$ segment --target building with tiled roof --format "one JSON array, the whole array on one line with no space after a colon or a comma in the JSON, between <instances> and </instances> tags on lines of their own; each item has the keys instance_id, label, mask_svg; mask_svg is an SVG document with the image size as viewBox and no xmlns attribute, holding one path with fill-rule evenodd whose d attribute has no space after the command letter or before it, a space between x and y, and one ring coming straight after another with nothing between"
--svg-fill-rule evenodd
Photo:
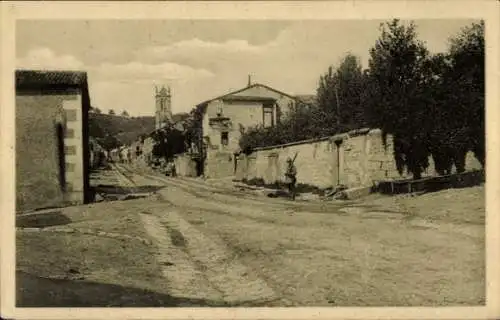
<instances>
[{"instance_id":1,"label":"building with tiled roof","mask_svg":"<svg viewBox=\"0 0 500 320\"><path fill-rule=\"evenodd\" d=\"M239 152L239 139L244 131L256 126L269 127L275 126L281 121L295 108L309 105L312 101L311 96L295 96L259 83L251 84L249 83L247 87L201 102L196 107L193 113L199 127L199 140L201 145L198 149L203 150L203 154L200 158L204 161L203 168L204 177L222 177L234 175L236 156Z\"/></svg>"}]
</instances>

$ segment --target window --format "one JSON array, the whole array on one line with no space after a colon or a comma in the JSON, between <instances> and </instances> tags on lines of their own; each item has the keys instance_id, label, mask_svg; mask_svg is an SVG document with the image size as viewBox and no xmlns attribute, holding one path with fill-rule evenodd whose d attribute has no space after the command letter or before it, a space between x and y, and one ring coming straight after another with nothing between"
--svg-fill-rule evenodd
<instances>
[{"instance_id":1,"label":"window","mask_svg":"<svg viewBox=\"0 0 500 320\"><path fill-rule=\"evenodd\" d=\"M221 135L221 143L223 146L227 146L228 144L228 132L222 132Z\"/></svg>"},{"instance_id":2,"label":"window","mask_svg":"<svg viewBox=\"0 0 500 320\"><path fill-rule=\"evenodd\" d=\"M223 110L222 105L218 105L220 106L217 106L217 116L220 117L223 115Z\"/></svg>"},{"instance_id":3,"label":"window","mask_svg":"<svg viewBox=\"0 0 500 320\"><path fill-rule=\"evenodd\" d=\"M274 126L274 123L273 110L272 106L264 106L263 109L263 123L264 127L270 127Z\"/></svg>"}]
</instances>

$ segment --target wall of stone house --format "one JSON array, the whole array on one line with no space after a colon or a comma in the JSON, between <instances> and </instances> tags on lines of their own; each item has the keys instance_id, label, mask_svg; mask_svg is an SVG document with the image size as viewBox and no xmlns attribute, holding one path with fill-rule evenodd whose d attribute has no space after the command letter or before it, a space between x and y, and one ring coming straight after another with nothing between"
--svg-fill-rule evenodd
<instances>
[{"instance_id":1,"label":"wall of stone house","mask_svg":"<svg viewBox=\"0 0 500 320\"><path fill-rule=\"evenodd\" d=\"M235 172L235 156L232 152L228 152L216 150L208 150L207 157L205 162L204 175L205 178L222 178L232 176L234 176Z\"/></svg>"},{"instance_id":2,"label":"wall of stone house","mask_svg":"<svg viewBox=\"0 0 500 320\"><path fill-rule=\"evenodd\" d=\"M250 102L245 102L221 103L224 117L230 118L232 125L228 130L228 136L229 140L227 146L221 145L221 130L213 127L209 125L209 119L217 117L217 113L219 108L219 102L213 101L208 104L203 123L203 136L209 137L211 144L217 147L220 151L236 151L239 146L239 140L241 135L240 130L240 123L246 128L257 125L262 123L262 103Z\"/></svg>"},{"instance_id":3,"label":"wall of stone house","mask_svg":"<svg viewBox=\"0 0 500 320\"><path fill-rule=\"evenodd\" d=\"M174 160L174 162L176 167L176 171L177 175L182 176L192 177L196 177L197 175L196 166L196 162L189 156L184 154L177 156Z\"/></svg>"},{"instance_id":4,"label":"wall of stone house","mask_svg":"<svg viewBox=\"0 0 500 320\"><path fill-rule=\"evenodd\" d=\"M249 96L264 97L276 99L276 103L279 105L282 116L286 116L290 110L290 104L292 104L292 109L295 105L295 100L286 95L284 95L261 86L255 86L246 90L239 92L233 95L242 96Z\"/></svg>"},{"instance_id":5,"label":"wall of stone house","mask_svg":"<svg viewBox=\"0 0 500 320\"><path fill-rule=\"evenodd\" d=\"M85 155L83 144L84 125L82 97L80 92L73 90L65 93L57 92L16 92L16 202L17 210L27 210L62 205L69 203L83 203L85 199L85 166L88 159L84 159ZM63 140L64 148L63 155L59 150L57 139L56 122L58 115L64 114L66 121ZM64 167L62 172L60 166L60 155L64 161Z\"/></svg>"},{"instance_id":6,"label":"wall of stone house","mask_svg":"<svg viewBox=\"0 0 500 320\"><path fill-rule=\"evenodd\" d=\"M263 124L263 111L261 102L243 101L221 101L216 100L209 102L203 120L203 136L207 136L212 144L218 146L219 150L224 151L236 151L239 147L239 140L241 136L240 129L240 124L246 129ZM256 86L233 95L274 98L279 107L282 118L286 116L290 109L294 107L295 100L289 97L267 89L263 87ZM221 130L213 128L209 125L209 119L216 117L219 108L222 108L223 116L230 118L232 126L229 130L229 142L227 147L221 146ZM274 116L274 122L277 123L278 119L278 113L275 109Z\"/></svg>"},{"instance_id":7,"label":"wall of stone house","mask_svg":"<svg viewBox=\"0 0 500 320\"><path fill-rule=\"evenodd\" d=\"M148 163L153 160L153 155L154 139L151 137L149 137L145 139L142 147L143 155L144 160Z\"/></svg>"},{"instance_id":8,"label":"wall of stone house","mask_svg":"<svg viewBox=\"0 0 500 320\"><path fill-rule=\"evenodd\" d=\"M151 137L147 137L147 138L142 141L143 140L138 140L132 143L131 146L131 150L133 150L132 155L131 153L132 162L146 166L150 164L153 159L153 155L154 139ZM139 146L141 153L138 157L135 153L135 151L137 146Z\"/></svg>"}]
</instances>

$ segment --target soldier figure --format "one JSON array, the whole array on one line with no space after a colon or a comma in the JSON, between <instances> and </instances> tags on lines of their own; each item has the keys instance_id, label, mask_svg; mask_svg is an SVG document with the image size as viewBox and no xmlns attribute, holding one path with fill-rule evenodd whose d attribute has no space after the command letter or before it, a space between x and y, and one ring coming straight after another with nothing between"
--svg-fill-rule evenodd
<instances>
[{"instance_id":1,"label":"soldier figure","mask_svg":"<svg viewBox=\"0 0 500 320\"><path fill-rule=\"evenodd\" d=\"M286 183L292 200L295 200L295 191L296 177L297 171L295 166L291 158L287 158L287 168L285 174L285 181Z\"/></svg>"}]
</instances>

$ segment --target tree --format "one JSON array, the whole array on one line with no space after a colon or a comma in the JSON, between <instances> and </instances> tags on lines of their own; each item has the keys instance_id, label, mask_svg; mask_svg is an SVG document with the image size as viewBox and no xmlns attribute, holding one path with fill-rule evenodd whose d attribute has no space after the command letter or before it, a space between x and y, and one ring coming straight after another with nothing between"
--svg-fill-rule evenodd
<instances>
[{"instance_id":1,"label":"tree","mask_svg":"<svg viewBox=\"0 0 500 320\"><path fill-rule=\"evenodd\" d=\"M127 111L125 109L121 114L121 116L125 117L129 117L129 115Z\"/></svg>"},{"instance_id":2,"label":"tree","mask_svg":"<svg viewBox=\"0 0 500 320\"><path fill-rule=\"evenodd\" d=\"M99 138L98 141L101 146L105 149L109 151L116 148L120 147L121 143L120 142L115 136L108 134L106 134L104 138Z\"/></svg>"},{"instance_id":3,"label":"tree","mask_svg":"<svg viewBox=\"0 0 500 320\"><path fill-rule=\"evenodd\" d=\"M109 109L108 114L111 115L115 115L115 111L113 109Z\"/></svg>"},{"instance_id":4,"label":"tree","mask_svg":"<svg viewBox=\"0 0 500 320\"><path fill-rule=\"evenodd\" d=\"M168 160L172 160L175 155L185 152L186 150L185 138L184 133L174 128L167 127L161 130L156 131L153 135L154 143L152 152L154 157L161 158Z\"/></svg>"},{"instance_id":5,"label":"tree","mask_svg":"<svg viewBox=\"0 0 500 320\"><path fill-rule=\"evenodd\" d=\"M394 145L394 155L399 172L403 173L405 169L412 174L415 179L419 179L423 171L428 166L429 144L428 140L430 131L429 116L424 97L425 80L423 70L428 54L427 50L422 42L418 40L414 23L404 26L397 18L392 21L381 25L381 35L370 52L369 69L367 73L370 96L368 100L371 121L381 128L385 140L388 134L393 135Z\"/></svg>"},{"instance_id":6,"label":"tree","mask_svg":"<svg viewBox=\"0 0 500 320\"><path fill-rule=\"evenodd\" d=\"M474 153L477 158L484 167L485 159L485 129L484 125L485 107L485 76L484 72L485 58L484 27L484 20L463 29L455 38L451 39L450 54L450 58L452 67L449 78L450 83L455 89L455 94L450 98L456 107L454 111L456 120L461 120L466 128L466 134L468 138L468 146Z\"/></svg>"},{"instance_id":7,"label":"tree","mask_svg":"<svg viewBox=\"0 0 500 320\"><path fill-rule=\"evenodd\" d=\"M450 68L450 62L448 54L438 54L429 57L426 61L424 71L426 80L426 102L432 117L428 120L432 121L432 129L429 138L429 151L433 158L435 170L441 175L450 174L454 162L458 165L460 156L457 153L460 144L457 140L456 129L459 129L456 122L451 120L455 117L448 98L449 97L451 88L448 82L448 75Z\"/></svg>"},{"instance_id":8,"label":"tree","mask_svg":"<svg viewBox=\"0 0 500 320\"><path fill-rule=\"evenodd\" d=\"M364 84L362 68L358 58L351 54L347 54L342 60L335 73L332 66L328 70L320 79L317 94L318 104L321 111L324 122L323 126L330 127L331 133L335 133L361 127L365 125L363 106L361 100Z\"/></svg>"},{"instance_id":9,"label":"tree","mask_svg":"<svg viewBox=\"0 0 500 320\"><path fill-rule=\"evenodd\" d=\"M428 59L427 67L429 92L427 102L431 109L432 133L430 137L430 151L434 159L436 171L440 174L450 174L453 164L458 172L465 172L465 162L467 151L472 150L480 162L484 165L484 28L484 24L478 23L465 28L455 37L451 39L449 53L436 55Z\"/></svg>"}]
</instances>

